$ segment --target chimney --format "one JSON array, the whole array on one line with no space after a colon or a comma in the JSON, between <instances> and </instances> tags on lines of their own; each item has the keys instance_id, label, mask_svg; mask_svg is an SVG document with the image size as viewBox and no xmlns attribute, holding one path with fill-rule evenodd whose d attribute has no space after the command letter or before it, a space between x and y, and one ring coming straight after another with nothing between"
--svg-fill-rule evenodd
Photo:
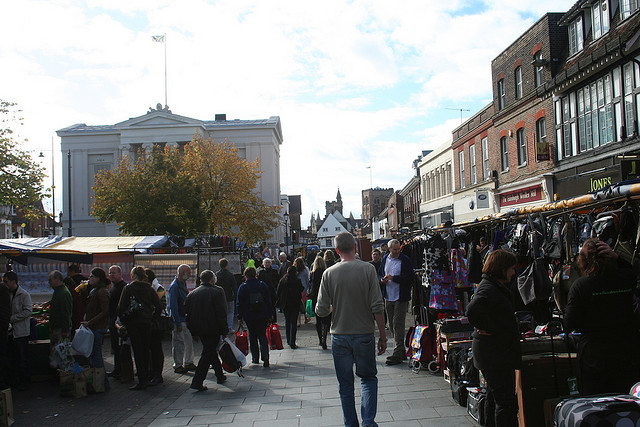
<instances>
[{"instance_id":1,"label":"chimney","mask_svg":"<svg viewBox=\"0 0 640 427\"><path fill-rule=\"evenodd\" d=\"M226 121L226 114L215 114L215 121Z\"/></svg>"}]
</instances>

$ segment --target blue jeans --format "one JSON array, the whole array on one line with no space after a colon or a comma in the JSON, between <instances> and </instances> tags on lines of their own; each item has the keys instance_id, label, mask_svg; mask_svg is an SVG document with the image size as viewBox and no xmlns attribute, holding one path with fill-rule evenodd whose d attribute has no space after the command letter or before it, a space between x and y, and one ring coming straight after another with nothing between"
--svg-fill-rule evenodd
<instances>
[{"instance_id":1,"label":"blue jeans","mask_svg":"<svg viewBox=\"0 0 640 427\"><path fill-rule=\"evenodd\" d=\"M362 426L377 426L374 420L377 412L377 398L378 384L376 362L376 346L374 334L365 334L345 335L347 334L332 335L332 352L336 374L339 384L339 392L343 413L345 426L352 427L359 426L355 405L354 388L353 365L356 365L356 374L361 380L362 389L361 408Z\"/></svg>"},{"instance_id":2,"label":"blue jeans","mask_svg":"<svg viewBox=\"0 0 640 427\"><path fill-rule=\"evenodd\" d=\"M234 324L236 316L235 315L235 305L236 305L235 301L229 301L231 302L227 302L227 316L228 328L230 329L234 329Z\"/></svg>"},{"instance_id":3,"label":"blue jeans","mask_svg":"<svg viewBox=\"0 0 640 427\"><path fill-rule=\"evenodd\" d=\"M103 338L107 330L106 328L92 330L94 335L93 348L90 357L91 362L94 368L104 368L103 351ZM105 374L105 388L109 388L108 378Z\"/></svg>"}]
</instances>

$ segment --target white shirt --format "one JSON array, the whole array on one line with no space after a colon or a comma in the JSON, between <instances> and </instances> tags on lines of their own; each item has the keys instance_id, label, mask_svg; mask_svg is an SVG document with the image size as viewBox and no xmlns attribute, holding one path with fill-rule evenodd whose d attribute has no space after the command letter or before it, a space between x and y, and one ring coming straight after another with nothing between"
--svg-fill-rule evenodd
<instances>
[{"instance_id":1,"label":"white shirt","mask_svg":"<svg viewBox=\"0 0 640 427\"><path fill-rule=\"evenodd\" d=\"M393 258L389 256L386 261L384 270L386 275L387 274L394 276L399 276L401 272L401 262L400 258ZM400 297L400 287L399 283L389 280L386 284L387 301L398 301Z\"/></svg>"}]
</instances>

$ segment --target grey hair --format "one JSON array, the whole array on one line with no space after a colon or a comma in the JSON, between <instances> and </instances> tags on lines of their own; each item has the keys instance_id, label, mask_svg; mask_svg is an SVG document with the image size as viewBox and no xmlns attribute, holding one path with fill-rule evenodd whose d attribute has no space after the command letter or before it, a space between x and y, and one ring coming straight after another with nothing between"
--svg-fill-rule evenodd
<instances>
[{"instance_id":1,"label":"grey hair","mask_svg":"<svg viewBox=\"0 0 640 427\"><path fill-rule=\"evenodd\" d=\"M334 245L337 250L342 253L349 253L354 251L355 247L355 239L351 233L346 231L338 233L334 239Z\"/></svg>"},{"instance_id":2,"label":"grey hair","mask_svg":"<svg viewBox=\"0 0 640 427\"><path fill-rule=\"evenodd\" d=\"M388 247L391 247L393 245L400 245L402 244L398 241L400 240L395 239L391 239L388 243Z\"/></svg>"}]
</instances>

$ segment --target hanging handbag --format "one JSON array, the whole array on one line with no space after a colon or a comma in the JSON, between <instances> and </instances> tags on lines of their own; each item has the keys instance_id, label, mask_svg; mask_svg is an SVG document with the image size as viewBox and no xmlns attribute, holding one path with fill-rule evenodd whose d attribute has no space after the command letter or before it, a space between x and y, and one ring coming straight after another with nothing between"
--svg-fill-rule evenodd
<instances>
[{"instance_id":1,"label":"hanging handbag","mask_svg":"<svg viewBox=\"0 0 640 427\"><path fill-rule=\"evenodd\" d=\"M236 346L247 356L249 352L249 348L247 332L241 325L236 333L235 342Z\"/></svg>"},{"instance_id":2,"label":"hanging handbag","mask_svg":"<svg viewBox=\"0 0 640 427\"><path fill-rule=\"evenodd\" d=\"M307 299L306 304L306 313L309 318L314 317L315 317L315 313L313 307L313 302L311 299Z\"/></svg>"},{"instance_id":3,"label":"hanging handbag","mask_svg":"<svg viewBox=\"0 0 640 427\"><path fill-rule=\"evenodd\" d=\"M168 313L165 308L157 319L156 322L156 330L164 332L170 332L174 330L174 322L172 317Z\"/></svg>"},{"instance_id":4,"label":"hanging handbag","mask_svg":"<svg viewBox=\"0 0 640 427\"><path fill-rule=\"evenodd\" d=\"M453 282L456 288L466 288L470 286L468 271L465 265L460 249L451 249L451 264L452 268Z\"/></svg>"},{"instance_id":5,"label":"hanging handbag","mask_svg":"<svg viewBox=\"0 0 640 427\"><path fill-rule=\"evenodd\" d=\"M564 245L565 249L565 262L560 266L560 270L555 275L552 282L554 299L559 310L563 312L566 305L569 291L574 281L581 276L580 269L573 256L572 245L575 238L573 224L569 217L565 215L565 222L564 233L565 241Z\"/></svg>"},{"instance_id":6,"label":"hanging handbag","mask_svg":"<svg viewBox=\"0 0 640 427\"><path fill-rule=\"evenodd\" d=\"M432 282L430 286L430 296L429 307L438 310L450 310L461 311L454 286L451 279L451 272L440 270L434 270L432 276Z\"/></svg>"}]
</instances>

